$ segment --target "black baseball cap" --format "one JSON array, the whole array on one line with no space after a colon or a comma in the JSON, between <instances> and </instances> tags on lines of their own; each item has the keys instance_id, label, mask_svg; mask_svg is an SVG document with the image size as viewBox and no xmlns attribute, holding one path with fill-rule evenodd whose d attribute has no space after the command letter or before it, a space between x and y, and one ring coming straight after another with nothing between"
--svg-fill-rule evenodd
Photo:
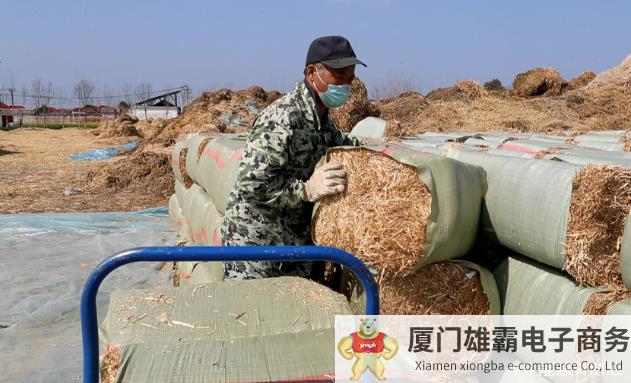
<instances>
[{"instance_id":1,"label":"black baseball cap","mask_svg":"<svg viewBox=\"0 0 631 383\"><path fill-rule=\"evenodd\" d=\"M314 39L310 46L307 54L305 66L317 63L321 63L328 67L335 69L343 68L352 65L360 64L366 66L362 61L358 60L349 41L345 38L341 36L324 36Z\"/></svg>"}]
</instances>

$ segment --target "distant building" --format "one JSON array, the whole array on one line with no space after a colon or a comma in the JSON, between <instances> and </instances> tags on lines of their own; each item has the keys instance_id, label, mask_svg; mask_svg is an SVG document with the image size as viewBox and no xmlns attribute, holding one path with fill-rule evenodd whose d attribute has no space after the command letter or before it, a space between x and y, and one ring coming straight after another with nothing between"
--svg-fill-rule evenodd
<instances>
[{"instance_id":1,"label":"distant building","mask_svg":"<svg viewBox=\"0 0 631 383\"><path fill-rule=\"evenodd\" d=\"M13 114L12 111L16 111L25 109L23 108L25 107L18 105L8 105L2 102L0 102L0 109L3 110L1 114L1 127L6 127L10 125L10 124L14 122L14 115L20 113L17 113ZM7 110L11 110L11 111L7 111Z\"/></svg>"},{"instance_id":2,"label":"distant building","mask_svg":"<svg viewBox=\"0 0 631 383\"><path fill-rule=\"evenodd\" d=\"M181 100L188 97L188 87L183 87L175 91L155 96L130 106L128 113L130 116L134 116L141 120L160 118L163 119L168 119L176 117L181 113L183 104Z\"/></svg>"}]
</instances>

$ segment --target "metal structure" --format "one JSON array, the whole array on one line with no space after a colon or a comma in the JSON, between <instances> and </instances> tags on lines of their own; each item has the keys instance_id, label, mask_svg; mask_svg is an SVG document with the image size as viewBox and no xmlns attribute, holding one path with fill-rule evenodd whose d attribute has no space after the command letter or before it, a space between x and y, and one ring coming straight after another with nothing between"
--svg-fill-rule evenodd
<instances>
[{"instance_id":1,"label":"metal structure","mask_svg":"<svg viewBox=\"0 0 631 383\"><path fill-rule=\"evenodd\" d=\"M366 300L365 315L379 315L379 303L378 286L368 268L357 258L342 250L330 247L308 246L286 246L214 247L200 246L174 247L150 247L130 249L116 254L100 263L89 275L86 282L82 293L80 310L81 316L83 351L83 383L99 383L99 360L98 327L96 301L97 292L102 282L109 273L119 267L130 263L141 262L188 261L328 261L340 264L350 269L357 277L361 283L365 292Z\"/></svg>"}]
</instances>

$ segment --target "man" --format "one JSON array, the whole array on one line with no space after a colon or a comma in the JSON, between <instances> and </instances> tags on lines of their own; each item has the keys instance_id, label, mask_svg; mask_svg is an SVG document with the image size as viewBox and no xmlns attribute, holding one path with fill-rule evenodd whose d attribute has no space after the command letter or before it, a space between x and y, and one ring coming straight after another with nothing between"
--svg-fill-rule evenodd
<instances>
[{"instance_id":1,"label":"man","mask_svg":"<svg viewBox=\"0 0 631 383\"><path fill-rule=\"evenodd\" d=\"M346 173L339 162L333 161L326 163L319 161L330 147L346 145L360 145L357 139L348 137L339 130L329 116L329 109L342 106L350 95L350 85L354 78L356 64L366 65L357 58L348 40L340 36L324 36L314 40L308 50L303 80L296 85L295 89L279 99L262 111L254 122L248 139L236 184L230 196L221 228L223 246L264 245L311 245L310 224L313 203L326 196L344 192L346 183ZM312 263L280 262L226 262L224 273L225 279L246 279L288 275L307 276L311 271Z\"/></svg>"}]
</instances>

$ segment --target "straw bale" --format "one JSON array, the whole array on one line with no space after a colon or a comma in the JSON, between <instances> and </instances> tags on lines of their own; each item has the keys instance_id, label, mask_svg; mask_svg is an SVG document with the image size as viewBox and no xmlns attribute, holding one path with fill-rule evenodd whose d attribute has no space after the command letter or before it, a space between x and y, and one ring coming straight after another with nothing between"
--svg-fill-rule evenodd
<instances>
[{"instance_id":1,"label":"straw bale","mask_svg":"<svg viewBox=\"0 0 631 383\"><path fill-rule=\"evenodd\" d=\"M560 95L567 85L567 84L556 69L548 68L535 68L523 73L518 74L513 81L513 88L517 95L524 97L539 96L551 96Z\"/></svg>"},{"instance_id":2,"label":"straw bale","mask_svg":"<svg viewBox=\"0 0 631 383\"><path fill-rule=\"evenodd\" d=\"M118 374L120 367L121 358L120 349L117 347L110 347L106 353L103 356L100 362L100 366L101 380L102 383L112 383L116 382L116 378Z\"/></svg>"},{"instance_id":3,"label":"straw bale","mask_svg":"<svg viewBox=\"0 0 631 383\"><path fill-rule=\"evenodd\" d=\"M585 315L606 315L610 306L624 299L631 297L631 292L624 290L617 290L615 291L610 291L596 292L592 293L586 302L582 313Z\"/></svg>"},{"instance_id":4,"label":"straw bale","mask_svg":"<svg viewBox=\"0 0 631 383\"><path fill-rule=\"evenodd\" d=\"M380 302L381 314L389 315L490 315L490 302L483 289L479 273L475 270L456 264L448 262L441 262L423 267L413 274L409 275L388 276L379 280L380 290Z\"/></svg>"},{"instance_id":5,"label":"straw bale","mask_svg":"<svg viewBox=\"0 0 631 383\"><path fill-rule=\"evenodd\" d=\"M534 156L535 159L541 159L545 157L546 155L551 154L557 153L562 150L561 148L557 147L550 147L540 151L536 152Z\"/></svg>"},{"instance_id":6,"label":"straw bale","mask_svg":"<svg viewBox=\"0 0 631 383\"><path fill-rule=\"evenodd\" d=\"M198 147L197 156L196 158L198 162L200 158L207 145L210 140L210 138L206 138L202 140Z\"/></svg>"},{"instance_id":7,"label":"straw bale","mask_svg":"<svg viewBox=\"0 0 631 383\"><path fill-rule=\"evenodd\" d=\"M573 180L567 236L565 246L565 269L579 284L595 287L606 286L604 287L618 288L623 286L619 254L625 219L629 215L631 208L631 169L618 166L598 165L588 165L577 173Z\"/></svg>"},{"instance_id":8,"label":"straw bale","mask_svg":"<svg viewBox=\"0 0 631 383\"><path fill-rule=\"evenodd\" d=\"M567 89L572 90L584 87L588 85L596 76L597 75L593 72L589 71L585 71L578 76L569 80L568 84Z\"/></svg>"},{"instance_id":9,"label":"straw bale","mask_svg":"<svg viewBox=\"0 0 631 383\"><path fill-rule=\"evenodd\" d=\"M397 273L410 271L421 259L426 238L427 221L430 214L432 197L428 188L419 178L414 167L400 163L383 154L364 149L355 150L333 150L330 154L330 159L339 161L347 171L348 182L346 191L339 195L327 197L322 200L314 219L313 235L315 243L341 248L353 254L369 265L381 269L386 273Z\"/></svg>"},{"instance_id":10,"label":"straw bale","mask_svg":"<svg viewBox=\"0 0 631 383\"><path fill-rule=\"evenodd\" d=\"M462 101L466 102L476 100L488 96L488 91L478 83L471 80L459 81L451 87L445 88L439 88L434 90L427 94L426 99L429 101Z\"/></svg>"},{"instance_id":11,"label":"straw bale","mask_svg":"<svg viewBox=\"0 0 631 383\"><path fill-rule=\"evenodd\" d=\"M597 75L594 79L589 85L589 88L595 88L603 85L618 84L622 84L626 83L631 82L631 54L630 54L617 66L609 69Z\"/></svg>"},{"instance_id":12,"label":"straw bale","mask_svg":"<svg viewBox=\"0 0 631 383\"><path fill-rule=\"evenodd\" d=\"M376 105L369 100L367 91L365 85L360 79L356 77L351 84L351 95L348 101L341 107L331 109L330 114L337 127L344 132L350 132L357 123L367 117L380 117L380 112Z\"/></svg>"},{"instance_id":13,"label":"straw bale","mask_svg":"<svg viewBox=\"0 0 631 383\"><path fill-rule=\"evenodd\" d=\"M180 172L182 176L182 180L186 188L190 188L194 182L187 172L186 162L188 149L187 148L183 148L180 152L179 157L179 162Z\"/></svg>"}]
</instances>

